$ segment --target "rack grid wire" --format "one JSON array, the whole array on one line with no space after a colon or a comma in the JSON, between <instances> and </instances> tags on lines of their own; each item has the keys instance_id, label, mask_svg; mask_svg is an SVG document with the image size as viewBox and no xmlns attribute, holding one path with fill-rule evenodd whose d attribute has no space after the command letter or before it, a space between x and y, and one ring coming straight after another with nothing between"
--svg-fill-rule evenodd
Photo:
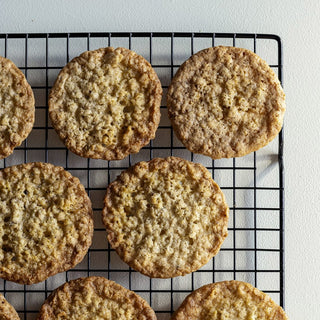
<instances>
[{"instance_id":1,"label":"rack grid wire","mask_svg":"<svg viewBox=\"0 0 320 320\"><path fill-rule=\"evenodd\" d=\"M42 303L54 289L65 282L82 276L97 275L104 276L117 282L145 298L154 309L159 320L168 318L190 292L207 283L234 279L246 281L267 293L280 305L284 306L284 178L283 155L283 130L272 143L256 152L240 158L215 160L187 151L175 136L167 116L165 96L171 79L178 68L189 56L200 50L211 46L222 45L237 46L252 50L266 60L282 82L282 48L281 39L276 35L265 34L209 33L105 32L103 33L72 33L0 34L0 55L8 57L23 71L34 91L36 102L36 118L34 128L29 136L21 146L16 148L13 154L0 162L1 168L15 164L37 161L49 162L62 166L80 179L84 185L93 203L95 227L93 243L83 261L73 269L52 277L41 283L34 285L21 285L0 279L0 291L16 309L22 319L35 319ZM101 221L102 200L107 186L123 170L139 161L172 155L177 156L205 165L225 194L230 208L229 234L220 251L210 262L199 270L186 276L169 279L151 279L133 270L121 261L107 242L105 229ZM47 102L50 89L62 67L74 57L87 50L91 50L106 46L125 47L133 50L145 57L157 72L163 86L164 93L161 108L161 121L155 139L138 153L119 161L106 161L81 158L68 151L60 141L49 120Z\"/></svg>"}]
</instances>

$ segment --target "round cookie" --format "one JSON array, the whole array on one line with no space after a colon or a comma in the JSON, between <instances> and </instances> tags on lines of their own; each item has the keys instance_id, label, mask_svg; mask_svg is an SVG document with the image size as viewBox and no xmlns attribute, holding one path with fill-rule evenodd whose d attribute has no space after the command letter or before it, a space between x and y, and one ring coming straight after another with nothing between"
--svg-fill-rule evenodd
<instances>
[{"instance_id":1,"label":"round cookie","mask_svg":"<svg viewBox=\"0 0 320 320\"><path fill-rule=\"evenodd\" d=\"M3 320L20 320L20 318L19 316L11 304L6 300L2 294L0 294L0 319Z\"/></svg>"},{"instance_id":2,"label":"round cookie","mask_svg":"<svg viewBox=\"0 0 320 320\"><path fill-rule=\"evenodd\" d=\"M102 277L89 277L87 278L80 278L66 283L55 290L48 298L41 307L37 320L62 319L77 319L81 320L88 319L102 319L125 320L129 319L144 320L156 320L155 313L145 300L133 292L112 281Z\"/></svg>"},{"instance_id":3,"label":"round cookie","mask_svg":"<svg viewBox=\"0 0 320 320\"><path fill-rule=\"evenodd\" d=\"M205 320L210 319L214 320L229 319L245 320L249 319L270 320L288 320L284 310L271 299L268 295L247 283L239 281L223 281L206 285L192 292L183 302L171 318L171 320Z\"/></svg>"},{"instance_id":4,"label":"round cookie","mask_svg":"<svg viewBox=\"0 0 320 320\"><path fill-rule=\"evenodd\" d=\"M199 269L217 254L227 234L228 214L229 210L223 194L218 186L213 180L208 170L200 164L193 163L176 157L170 157L165 159L156 158L148 162L141 162L125 171L112 183L108 186L103 208L103 221L107 229L109 242L123 260L134 269L150 277L161 278L167 278L184 275Z\"/></svg>"},{"instance_id":5,"label":"round cookie","mask_svg":"<svg viewBox=\"0 0 320 320\"><path fill-rule=\"evenodd\" d=\"M9 167L0 171L0 278L23 284L31 284L40 282L57 273L65 271L73 267L82 260L92 242L93 230L93 221L91 203L84 188L78 179L62 168L48 163L39 163L35 162Z\"/></svg>"},{"instance_id":6,"label":"round cookie","mask_svg":"<svg viewBox=\"0 0 320 320\"><path fill-rule=\"evenodd\" d=\"M15 147L20 146L32 130L35 114L35 104L33 92L24 75L15 65L12 61L0 56L0 159L6 158L8 156L12 153Z\"/></svg>"},{"instance_id":7,"label":"round cookie","mask_svg":"<svg viewBox=\"0 0 320 320\"><path fill-rule=\"evenodd\" d=\"M167 102L169 117L177 136L190 151L206 155L214 159L239 157L262 148L275 138L281 129L285 110L285 95L276 75L266 62L253 52L241 48L220 46L206 49L195 54L182 64L173 79L168 89Z\"/></svg>"},{"instance_id":8,"label":"round cookie","mask_svg":"<svg viewBox=\"0 0 320 320\"><path fill-rule=\"evenodd\" d=\"M49 112L53 126L68 149L83 157L111 160L117 160L125 158L129 154L137 152L154 138L160 119L160 107L162 95L161 83L152 67L143 57L128 49L107 47L92 51L88 51L75 58L62 69L50 93L49 100Z\"/></svg>"}]
</instances>

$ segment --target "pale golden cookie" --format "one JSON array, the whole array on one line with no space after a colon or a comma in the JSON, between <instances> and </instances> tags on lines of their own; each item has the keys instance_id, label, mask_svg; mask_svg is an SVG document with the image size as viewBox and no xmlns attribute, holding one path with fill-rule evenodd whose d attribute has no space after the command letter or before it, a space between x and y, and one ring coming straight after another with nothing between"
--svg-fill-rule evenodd
<instances>
[{"instance_id":1,"label":"pale golden cookie","mask_svg":"<svg viewBox=\"0 0 320 320\"><path fill-rule=\"evenodd\" d=\"M3 320L20 320L20 319L17 313L11 304L6 300L2 294L0 294L0 319Z\"/></svg>"},{"instance_id":2,"label":"pale golden cookie","mask_svg":"<svg viewBox=\"0 0 320 320\"><path fill-rule=\"evenodd\" d=\"M236 320L288 320L284 310L278 305L266 294L249 284L244 282L236 281L225 281L206 285L192 292L184 301L172 317L171 320L221 320L225 319Z\"/></svg>"},{"instance_id":3,"label":"pale golden cookie","mask_svg":"<svg viewBox=\"0 0 320 320\"><path fill-rule=\"evenodd\" d=\"M212 179L211 175L207 169L201 165L174 157L164 159L156 158L148 162L141 162L125 171L112 183L108 187L104 203L103 216L103 221L107 228L109 242L123 260L134 269L150 277L166 278L184 275L198 269L208 262L213 256L217 254L227 234L228 214L229 210L223 194L218 186Z\"/></svg>"},{"instance_id":4,"label":"pale golden cookie","mask_svg":"<svg viewBox=\"0 0 320 320\"><path fill-rule=\"evenodd\" d=\"M88 51L75 58L62 69L50 93L49 100L49 112L53 126L68 149L81 156L109 160L123 159L129 154L137 152L154 138L160 119L160 109L162 90L160 82L155 72L151 66L143 57L128 49L107 47L93 51Z\"/></svg>"},{"instance_id":5,"label":"pale golden cookie","mask_svg":"<svg viewBox=\"0 0 320 320\"><path fill-rule=\"evenodd\" d=\"M63 169L48 163L29 163L10 167L0 171L0 278L24 284L30 284L40 282L55 274L72 268L82 260L92 242L93 224L91 202L79 180Z\"/></svg>"},{"instance_id":6,"label":"pale golden cookie","mask_svg":"<svg viewBox=\"0 0 320 320\"><path fill-rule=\"evenodd\" d=\"M35 104L33 92L24 75L15 65L12 61L0 56L0 160L8 156L13 152L14 148L21 145L31 131L34 123L35 111Z\"/></svg>"},{"instance_id":7,"label":"pale golden cookie","mask_svg":"<svg viewBox=\"0 0 320 320\"><path fill-rule=\"evenodd\" d=\"M155 313L145 300L133 292L112 281L106 279L102 277L88 277L70 281L55 290L44 303L41 308L38 320L61 319L80 320L93 319L128 320L156 320Z\"/></svg>"},{"instance_id":8,"label":"pale golden cookie","mask_svg":"<svg viewBox=\"0 0 320 320\"><path fill-rule=\"evenodd\" d=\"M174 77L168 91L167 100L168 112L176 135L190 151L206 155L214 159L240 157L264 147L277 136L282 127L285 105L285 95L276 75L266 62L257 55L249 50L233 47L226 47L220 46L203 50L190 57L187 61L183 63Z\"/></svg>"}]
</instances>

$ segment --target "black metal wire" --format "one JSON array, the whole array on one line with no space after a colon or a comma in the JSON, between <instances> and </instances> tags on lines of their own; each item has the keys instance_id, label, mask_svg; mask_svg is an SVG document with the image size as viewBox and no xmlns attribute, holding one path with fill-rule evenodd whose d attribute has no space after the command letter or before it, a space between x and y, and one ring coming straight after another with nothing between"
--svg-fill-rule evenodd
<instances>
[{"instance_id":1,"label":"black metal wire","mask_svg":"<svg viewBox=\"0 0 320 320\"><path fill-rule=\"evenodd\" d=\"M284 285L284 266L285 262L284 247L284 232L285 224L284 211L285 207L284 192L284 162L283 158L284 136L284 129L283 127L279 135L278 153L279 171L279 185L280 189L279 196L279 201L280 213L279 217L280 231L280 247L281 251L280 258L280 268L283 272L280 272L280 304L284 307L285 292ZM280 81L283 87L283 80L282 73L283 67L282 58L283 60L282 53L282 43L280 37L277 37L276 39L278 46L278 76Z\"/></svg>"},{"instance_id":2,"label":"black metal wire","mask_svg":"<svg viewBox=\"0 0 320 320\"><path fill-rule=\"evenodd\" d=\"M233 169L232 173L233 177L232 179L233 183L233 200L232 198L233 208L232 210L233 214L233 225L235 228L236 224L236 188L235 190L236 182L236 160L237 159L233 158ZM237 251L235 249L233 252L233 279L236 280L237 274L237 270L236 255ZM236 232L233 231L233 244L235 248L236 246ZM235 48L236 43L235 42L236 36L234 33L233 38L233 45Z\"/></svg>"},{"instance_id":3,"label":"black metal wire","mask_svg":"<svg viewBox=\"0 0 320 320\"><path fill-rule=\"evenodd\" d=\"M170 38L174 34L174 38L190 38L193 33L194 38L212 38L213 34L217 38L234 39L235 33L224 33L196 32L197 33L189 32L153 32L153 38ZM123 38L128 38L130 33L133 38L149 38L151 32L90 32L91 38L106 38L110 37ZM9 39L23 39L28 35L29 39L39 39L47 37L45 33L4 33L0 35L0 39L5 39L6 37ZM244 33L236 33L237 39L254 39L255 37L258 39L269 39L279 41L280 37L274 34L266 34ZM86 38L88 34L87 32L75 32L73 33L50 33L49 36L51 38Z\"/></svg>"},{"instance_id":4,"label":"black metal wire","mask_svg":"<svg viewBox=\"0 0 320 320\"><path fill-rule=\"evenodd\" d=\"M153 62L152 55L152 38L153 34L151 33L150 32L149 41L149 53L150 59L149 61L152 66L152 60ZM149 292L149 297L150 305L152 308L152 295L153 285L152 278L150 278L149 283L149 287L150 291ZM150 145L149 155L149 159L150 161L153 157L153 141L150 141L149 145Z\"/></svg>"},{"instance_id":5,"label":"black metal wire","mask_svg":"<svg viewBox=\"0 0 320 320\"><path fill-rule=\"evenodd\" d=\"M171 34L170 53L170 57L171 65L170 70L171 74L171 78L173 78L174 74L174 69L173 65L174 61L174 33ZM170 313L172 314L174 310L173 301L173 279L171 279L170 282L170 286L171 290L170 295ZM171 126L170 131L170 147L171 145L170 152L170 156L173 156L173 129Z\"/></svg>"},{"instance_id":6,"label":"black metal wire","mask_svg":"<svg viewBox=\"0 0 320 320\"><path fill-rule=\"evenodd\" d=\"M90 158L88 158L87 161L87 181L88 195L90 198ZM88 278L90 275L90 252L88 252L87 257L87 273L86 271ZM90 33L88 33L87 38L87 49L89 52L90 48Z\"/></svg>"},{"instance_id":7,"label":"black metal wire","mask_svg":"<svg viewBox=\"0 0 320 320\"><path fill-rule=\"evenodd\" d=\"M257 173L259 163L256 153L253 154L253 164L249 166L240 165L238 159L233 159L232 164L224 165L217 161L212 160L207 168L212 171L213 179L220 173L225 174L232 173L232 183L224 185L223 179L220 184L222 190L232 192L230 205L230 214L234 222L228 228L232 241L221 248L221 254L231 254L232 266L222 267L218 264L219 254L212 260L212 267L207 269L203 268L190 276L190 289L181 289L172 278L169 282L169 288L158 288L155 282L151 279L147 280L147 288L135 287L133 277L139 275L136 271L125 267L115 267L112 262L115 252L107 243L105 248L90 247L85 266L77 267L65 273L66 282L80 273L88 276L92 274L101 274L112 280L114 274L121 274L121 279L128 279L127 287L144 296L159 315L171 314L177 307L177 294L186 295L201 285L196 276L209 275L212 281L218 281L229 274L229 278L240 279L242 274L253 275L252 284L260 288L260 276L267 278L272 275L279 276L278 287L262 288L267 293L279 295L279 303L284 306L284 176L283 153L283 130L278 137L278 162L279 176L277 185L258 186ZM190 55L195 52L197 41L208 39L213 46L224 40L231 41L235 47L240 39L251 41L255 53L260 43L264 41L275 41L277 45L277 63L270 66L277 70L280 81L282 81L282 48L281 39L276 35L269 34L221 33L211 33L135 32L93 32L91 33L56 33L0 34L0 49L4 48L4 55L9 58L8 53L10 41L22 39L24 43L20 49L25 58L25 65L18 65L25 73L28 79L28 70L45 71L45 82L34 85L33 89L43 90L47 102L50 89L50 72L64 67L53 65L50 61L50 42L59 39L65 40L65 51L66 63L72 58L70 54L71 42L80 39L86 42L86 49L90 51L92 41L99 39L104 42L106 47L112 45L114 39L122 39L127 41L127 45L130 49L135 38L144 39L146 49L149 53L149 61L153 67L167 70L172 78L178 66L176 56L177 41L187 39L189 43L184 50ZM28 138L23 146L17 147L15 152L20 150L24 155L24 162L29 161L31 152L44 152L44 160L49 162L49 153L65 151L64 167L72 173L76 170L85 174L86 189L90 197L94 196L96 192L104 192L106 186L114 178L115 174L129 167L123 163L117 166L112 162L108 161L97 166L89 158L84 165L78 166L70 161L70 152L64 147L52 147L50 139L53 129L49 123L47 104L35 106L37 111L45 110L45 119L44 124L35 126L34 131L43 130L45 137L44 145L28 144ZM32 286L23 286L17 289L7 281L3 281L0 290L5 295L23 293L22 307L18 311L25 320L35 318L38 311L29 300L31 294L42 294L46 298L54 289L47 280L42 287ZM166 130L170 133L167 146L159 146L153 140L140 152L147 152L146 160L151 159L159 153L167 151L171 155L175 155L186 148L175 145L174 133L171 126L161 124L158 129ZM44 39L45 45L44 55L46 60L43 66L29 66L28 59L31 46L30 39ZM258 263L260 253L269 253L276 254L279 259L279 268L264 268ZM276 192L279 199L279 206L259 206L260 191L269 192ZM279 246L275 248L265 246L258 242L258 237L261 232L279 235ZM157 55L155 51L155 42L162 39L169 40L170 46L162 52L170 61L162 64L157 61ZM258 217L266 212L274 213L278 216L279 225L264 227L258 226ZM237 203L240 191L253 191L253 205L241 206ZM237 172L245 172L253 175L253 186L238 186ZM237 244L239 232L253 232L253 242L241 247ZM107 172L106 185L99 188L93 184L92 179L96 172ZM238 264L240 253L252 253L253 263L251 267L244 268ZM107 262L104 269L94 267L94 255L99 253L107 255ZM249 220L253 221L253 225L238 226L238 213L245 213ZM165 294L167 301L165 307L159 307L157 303L158 294ZM94 215L100 216L101 206L93 205ZM95 234L106 232L103 227L96 226ZM128 165L134 163L134 156L128 156ZM195 155L190 152L190 160L195 161ZM8 165L8 161L4 158L3 163L4 168ZM168 89L167 83L162 89ZM43 302L39 300L38 307ZM165 109L164 104L161 109Z\"/></svg>"},{"instance_id":8,"label":"black metal wire","mask_svg":"<svg viewBox=\"0 0 320 320\"><path fill-rule=\"evenodd\" d=\"M255 247L254 256L254 270L255 268L254 277L254 286L257 287L257 250L256 252L257 246L257 220L256 199L257 194L256 193L257 188L256 184L257 184L256 165L256 152L254 152L254 186L253 190L254 194L253 193L254 201L254 249ZM254 38L254 51L256 54L256 41L257 43L256 36Z\"/></svg>"},{"instance_id":9,"label":"black metal wire","mask_svg":"<svg viewBox=\"0 0 320 320\"><path fill-rule=\"evenodd\" d=\"M212 281L214 284L215 280L215 258L214 256L212 263ZM211 168L212 172L212 178L215 179L215 162L212 158L211 164L212 170ZM212 42L211 44L213 48L215 45L215 33L213 33L212 36Z\"/></svg>"}]
</instances>

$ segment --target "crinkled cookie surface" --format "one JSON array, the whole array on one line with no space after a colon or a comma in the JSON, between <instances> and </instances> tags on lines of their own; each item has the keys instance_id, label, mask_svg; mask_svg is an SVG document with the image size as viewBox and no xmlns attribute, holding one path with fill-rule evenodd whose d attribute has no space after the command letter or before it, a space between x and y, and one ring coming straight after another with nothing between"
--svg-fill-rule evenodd
<instances>
[{"instance_id":1,"label":"crinkled cookie surface","mask_svg":"<svg viewBox=\"0 0 320 320\"><path fill-rule=\"evenodd\" d=\"M174 77L168 90L167 101L168 111L175 133L185 146L191 151L209 156L214 159L240 157L264 147L276 137L281 129L285 110L285 95L276 75L266 62L253 52L241 48L220 46L203 50L190 57L179 69Z\"/></svg>"},{"instance_id":2,"label":"crinkled cookie surface","mask_svg":"<svg viewBox=\"0 0 320 320\"><path fill-rule=\"evenodd\" d=\"M0 160L10 155L13 151L15 147L20 146L31 131L33 126L35 114L35 104L33 92L24 75L15 65L12 61L3 57L0 57Z\"/></svg>"},{"instance_id":3,"label":"crinkled cookie surface","mask_svg":"<svg viewBox=\"0 0 320 320\"><path fill-rule=\"evenodd\" d=\"M109 160L122 159L132 153L136 153L154 137L160 120L160 106L162 94L161 84L155 72L149 63L143 57L128 49L107 47L93 51L85 52L68 63L61 71L50 93L49 100L49 112L54 127L62 140L69 149L79 155L85 157Z\"/></svg>"},{"instance_id":4,"label":"crinkled cookie surface","mask_svg":"<svg viewBox=\"0 0 320 320\"><path fill-rule=\"evenodd\" d=\"M0 294L0 319L3 320L20 320L20 318L16 311L10 303L6 300L2 294Z\"/></svg>"},{"instance_id":5,"label":"crinkled cookie surface","mask_svg":"<svg viewBox=\"0 0 320 320\"><path fill-rule=\"evenodd\" d=\"M69 282L56 289L48 298L40 309L38 320L60 319L81 320L89 319L102 320L156 320L155 313L145 300L133 292L112 281L106 279L102 277L90 277L86 278L80 278Z\"/></svg>"},{"instance_id":6,"label":"crinkled cookie surface","mask_svg":"<svg viewBox=\"0 0 320 320\"><path fill-rule=\"evenodd\" d=\"M82 260L91 244L93 232L93 223L91 203L80 181L62 168L46 163L35 162L9 167L0 171L0 277L5 279L23 284L30 284L40 282L55 274L72 268Z\"/></svg>"},{"instance_id":7,"label":"crinkled cookie surface","mask_svg":"<svg viewBox=\"0 0 320 320\"><path fill-rule=\"evenodd\" d=\"M208 262L219 250L227 234L228 214L229 210L223 194L217 184L212 180L211 175L205 167L176 157L170 157L165 159L156 158L148 162L141 162L125 171L108 187L103 212L103 220L107 230L109 242L123 260L136 270L151 277L166 278L187 274L198 269Z\"/></svg>"},{"instance_id":8,"label":"crinkled cookie surface","mask_svg":"<svg viewBox=\"0 0 320 320\"><path fill-rule=\"evenodd\" d=\"M170 320L223 320L227 319L248 320L288 320L284 310L271 299L268 295L247 283L239 281L225 281L206 285L193 292L186 298Z\"/></svg>"}]
</instances>

